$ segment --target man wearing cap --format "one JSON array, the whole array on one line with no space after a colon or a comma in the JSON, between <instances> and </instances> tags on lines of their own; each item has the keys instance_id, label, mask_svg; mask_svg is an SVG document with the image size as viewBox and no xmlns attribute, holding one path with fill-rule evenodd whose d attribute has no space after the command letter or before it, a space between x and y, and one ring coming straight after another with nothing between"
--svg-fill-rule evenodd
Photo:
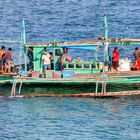
<instances>
[{"instance_id":1,"label":"man wearing cap","mask_svg":"<svg viewBox=\"0 0 140 140\"><path fill-rule=\"evenodd\" d=\"M46 51L44 51L44 53L42 57L42 65L44 68L44 73L46 73L46 71L51 69L51 67L50 54Z\"/></svg>"}]
</instances>

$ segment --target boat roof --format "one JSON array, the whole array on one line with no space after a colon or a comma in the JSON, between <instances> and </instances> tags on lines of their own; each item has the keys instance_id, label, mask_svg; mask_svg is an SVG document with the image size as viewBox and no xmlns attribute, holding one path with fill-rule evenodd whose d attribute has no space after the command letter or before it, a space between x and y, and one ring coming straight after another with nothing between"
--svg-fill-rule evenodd
<instances>
[{"instance_id":1,"label":"boat roof","mask_svg":"<svg viewBox=\"0 0 140 140\"><path fill-rule=\"evenodd\" d=\"M66 47L66 46L68 47L73 46L77 47L82 46L104 46L104 43L107 42L109 43L109 45L132 45L130 44L135 45L140 45L140 39L135 39L123 38L125 39L119 38L111 38L106 40L104 39L100 39L100 38L96 40L76 41L78 42L56 42L52 41L54 42L42 43L32 43L28 42L25 46L26 47L55 47L57 46L62 47Z\"/></svg>"}]
</instances>

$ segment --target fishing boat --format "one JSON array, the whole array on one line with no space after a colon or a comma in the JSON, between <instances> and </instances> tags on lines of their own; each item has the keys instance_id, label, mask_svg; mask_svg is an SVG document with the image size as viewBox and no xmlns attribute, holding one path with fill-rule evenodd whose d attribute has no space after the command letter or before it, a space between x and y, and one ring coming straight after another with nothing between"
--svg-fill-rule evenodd
<instances>
[{"instance_id":1,"label":"fishing boat","mask_svg":"<svg viewBox=\"0 0 140 140\"><path fill-rule=\"evenodd\" d=\"M112 38L108 38L108 29L107 18L104 14L104 36L94 40L81 41L73 42L54 42L56 41L45 43L32 43L26 42L26 37L25 24L23 20L22 42L19 42L22 44L22 48L24 48L24 64L19 66L23 68L17 71L13 71L13 73L9 73L1 72L0 79L1 89L1 95L6 97L10 95L14 97L20 96L25 97L38 97L42 96L53 97L108 97L113 96L136 95L140 94L139 88L140 84L140 72L131 61L129 58L124 58L120 59L119 71L112 71L111 68L110 55L109 53L110 47L117 45L121 46L138 45L140 44L140 39L122 39L120 38L116 39ZM68 51L75 50L76 54L78 54L80 50L85 52L89 52L90 60L84 60L85 55L83 58L77 56L69 57L69 60L65 61L64 70L60 72L59 65L59 61L66 48ZM45 73L44 72L42 64L42 56L45 50L53 54L53 68ZM32 63L30 60L28 63L28 50L32 51L31 52L32 58ZM2 90L9 88L9 92L6 94ZM98 59L99 56L102 56L102 60ZM46 90L40 90L44 88ZM22 90L26 89L26 91Z\"/></svg>"}]
</instances>

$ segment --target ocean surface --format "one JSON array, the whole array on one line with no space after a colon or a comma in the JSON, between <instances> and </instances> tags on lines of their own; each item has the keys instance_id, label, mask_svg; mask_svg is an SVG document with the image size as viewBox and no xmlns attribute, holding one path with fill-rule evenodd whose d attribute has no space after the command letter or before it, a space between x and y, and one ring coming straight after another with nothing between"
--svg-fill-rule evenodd
<instances>
[{"instance_id":1,"label":"ocean surface","mask_svg":"<svg viewBox=\"0 0 140 140\"><path fill-rule=\"evenodd\" d=\"M106 99L80 98L16 98L0 99L0 140L140 140L140 97L136 95L135 99L131 97L127 98L110 98ZM140 38L140 0L62 0L26 0L22 1L16 0L13 1L9 0L0 1L0 40L14 40L21 41L22 20L25 19L26 29L26 42L38 42L61 41L67 41L86 40L95 39L103 35L104 30L103 25L103 16L105 12L107 14L109 29L109 38ZM6 44L0 42L0 45L6 45L6 47L12 46L15 62L18 62L18 57L20 44L11 44L10 42ZM126 46L120 56L132 58L133 46ZM88 58L90 52L80 52L80 56L84 56L86 60L91 58ZM76 55L77 55L77 52L72 52Z\"/></svg>"}]
</instances>

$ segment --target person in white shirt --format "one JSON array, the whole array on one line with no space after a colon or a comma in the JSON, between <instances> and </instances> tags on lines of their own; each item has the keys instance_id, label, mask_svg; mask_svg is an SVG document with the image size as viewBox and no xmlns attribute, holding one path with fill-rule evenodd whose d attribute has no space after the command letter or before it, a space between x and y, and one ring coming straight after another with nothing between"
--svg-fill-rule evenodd
<instances>
[{"instance_id":1,"label":"person in white shirt","mask_svg":"<svg viewBox=\"0 0 140 140\"><path fill-rule=\"evenodd\" d=\"M46 71L51 69L51 65L50 54L48 52L44 51L44 53L42 57L42 65L44 68L44 73L46 73Z\"/></svg>"}]
</instances>

